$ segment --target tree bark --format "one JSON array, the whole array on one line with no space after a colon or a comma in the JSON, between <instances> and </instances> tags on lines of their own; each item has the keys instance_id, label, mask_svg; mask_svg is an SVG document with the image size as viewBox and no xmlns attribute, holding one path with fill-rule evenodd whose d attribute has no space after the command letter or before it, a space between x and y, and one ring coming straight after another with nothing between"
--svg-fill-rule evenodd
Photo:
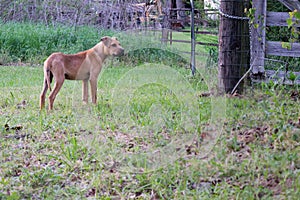
<instances>
[{"instance_id":1,"label":"tree bark","mask_svg":"<svg viewBox=\"0 0 300 200\"><path fill-rule=\"evenodd\" d=\"M223 92L230 93L234 88L247 69L249 68L250 58L249 54L250 50L249 39L249 27L248 20L243 20L222 15L221 16L219 30L219 62L218 67L219 73L219 88L220 92L225 93ZM231 16L244 17L245 15L244 10L249 7L249 0L231 1L225 0L221 0L220 9L222 12ZM243 93L243 83L241 83L237 89L238 93Z\"/></svg>"}]
</instances>

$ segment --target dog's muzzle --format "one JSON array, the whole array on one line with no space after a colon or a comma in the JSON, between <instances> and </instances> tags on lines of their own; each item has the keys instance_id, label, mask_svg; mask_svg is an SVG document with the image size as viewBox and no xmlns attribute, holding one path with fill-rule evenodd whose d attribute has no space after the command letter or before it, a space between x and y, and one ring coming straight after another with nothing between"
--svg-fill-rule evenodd
<instances>
[{"instance_id":1,"label":"dog's muzzle","mask_svg":"<svg viewBox=\"0 0 300 200\"><path fill-rule=\"evenodd\" d=\"M115 56L123 56L124 54L124 49L122 48L120 49L119 49Z\"/></svg>"}]
</instances>

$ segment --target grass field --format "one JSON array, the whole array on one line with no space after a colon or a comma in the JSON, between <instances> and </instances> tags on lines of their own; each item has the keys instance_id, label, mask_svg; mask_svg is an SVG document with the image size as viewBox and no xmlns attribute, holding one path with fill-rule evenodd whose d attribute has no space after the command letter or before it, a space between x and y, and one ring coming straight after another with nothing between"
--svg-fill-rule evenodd
<instances>
[{"instance_id":1,"label":"grass field","mask_svg":"<svg viewBox=\"0 0 300 200\"><path fill-rule=\"evenodd\" d=\"M127 66L107 67L101 76L99 82L99 101L97 106L81 105L80 82L66 82L55 104L54 112L39 111L38 102L42 79L42 69L38 67L10 67L0 67L0 85L1 163L0 174L1 178L0 197L12 199L30 198L77 198L94 197L105 199L137 197L148 199L152 197L170 199L197 198L206 199L233 198L248 199L277 197L281 199L288 197L295 200L299 193L299 169L300 165L299 154L299 97L298 88L285 88L281 86L267 86L252 90L250 96L226 98L226 108L220 136L215 146L203 160L202 144L205 148L207 140L213 139L217 133L214 125L210 123L212 105L218 106L214 99L221 97L198 97L206 89L200 88L201 81L197 78L189 78L188 73L185 69L178 69L180 77L184 77L195 93L194 101L199 105L198 114L193 115L194 119L200 119L194 132L186 132L178 113L190 111L182 108L180 101L182 97L159 83L145 84L138 88L132 88L127 84L128 91L135 90L129 103L114 100L112 92L124 93L116 85L122 80L123 75L133 72L136 77L140 71ZM117 119L114 109L120 105L130 109L129 118Z\"/></svg>"},{"instance_id":2,"label":"grass field","mask_svg":"<svg viewBox=\"0 0 300 200\"><path fill-rule=\"evenodd\" d=\"M283 86L273 83L249 86L244 95L226 96L214 95L217 72L213 69L209 69L199 62L197 76L191 77L189 69L177 66L178 60L161 61L159 54L172 56L171 52L179 53L167 47L163 47L148 35L142 40L132 40L138 36L118 34L126 49L138 49L144 47L160 49L156 55L151 55L154 62L145 61L141 62L115 59L107 61L98 81L98 105L82 105L81 100L81 83L77 81L66 81L54 104L55 109L50 112L39 110L39 95L42 88L43 77L42 66L0 66L0 199L125 199L297 199L300 195L300 130L299 107L300 95L298 86Z\"/></svg>"}]
</instances>

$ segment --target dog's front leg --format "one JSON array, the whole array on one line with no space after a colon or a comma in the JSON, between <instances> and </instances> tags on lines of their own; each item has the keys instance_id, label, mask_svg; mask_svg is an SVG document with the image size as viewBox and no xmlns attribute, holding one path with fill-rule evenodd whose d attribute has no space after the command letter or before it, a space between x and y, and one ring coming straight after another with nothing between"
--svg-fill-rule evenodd
<instances>
[{"instance_id":1,"label":"dog's front leg","mask_svg":"<svg viewBox=\"0 0 300 200\"><path fill-rule=\"evenodd\" d=\"M91 91L92 103L95 104L96 104L97 100L97 79L91 79L90 82L91 87Z\"/></svg>"},{"instance_id":2,"label":"dog's front leg","mask_svg":"<svg viewBox=\"0 0 300 200\"><path fill-rule=\"evenodd\" d=\"M83 80L82 83L82 98L83 102L87 104L88 102L88 78L87 80Z\"/></svg>"}]
</instances>

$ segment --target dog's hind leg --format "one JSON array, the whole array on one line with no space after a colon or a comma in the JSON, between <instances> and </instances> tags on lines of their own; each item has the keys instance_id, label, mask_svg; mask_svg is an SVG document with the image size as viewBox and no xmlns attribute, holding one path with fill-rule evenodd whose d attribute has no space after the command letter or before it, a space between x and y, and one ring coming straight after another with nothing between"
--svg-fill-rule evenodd
<instances>
[{"instance_id":1,"label":"dog's hind leg","mask_svg":"<svg viewBox=\"0 0 300 200\"><path fill-rule=\"evenodd\" d=\"M62 86L64 82L65 78L63 67L59 67L54 70L53 71L53 75L55 80L55 84L53 89L49 96L49 110L52 110L53 108L53 104L56 97Z\"/></svg>"},{"instance_id":2,"label":"dog's hind leg","mask_svg":"<svg viewBox=\"0 0 300 200\"><path fill-rule=\"evenodd\" d=\"M50 85L52 81L53 77L53 75L49 69L45 69L44 74L44 78L43 89L40 95L40 107L41 111L43 109L45 105L45 102L46 94L49 87L51 92L51 87Z\"/></svg>"},{"instance_id":3,"label":"dog's hind leg","mask_svg":"<svg viewBox=\"0 0 300 200\"><path fill-rule=\"evenodd\" d=\"M48 57L48 59L44 62L44 78L43 89L40 95L40 109L43 109L45 105L45 101L46 95L48 88L49 88L51 92L51 85L50 85L52 81L53 77L53 75L50 68L51 68L51 62Z\"/></svg>"},{"instance_id":4,"label":"dog's hind leg","mask_svg":"<svg viewBox=\"0 0 300 200\"><path fill-rule=\"evenodd\" d=\"M40 109L42 110L44 108L45 104L45 99L48 88L48 84L46 78L44 81L43 89L40 95Z\"/></svg>"}]
</instances>

